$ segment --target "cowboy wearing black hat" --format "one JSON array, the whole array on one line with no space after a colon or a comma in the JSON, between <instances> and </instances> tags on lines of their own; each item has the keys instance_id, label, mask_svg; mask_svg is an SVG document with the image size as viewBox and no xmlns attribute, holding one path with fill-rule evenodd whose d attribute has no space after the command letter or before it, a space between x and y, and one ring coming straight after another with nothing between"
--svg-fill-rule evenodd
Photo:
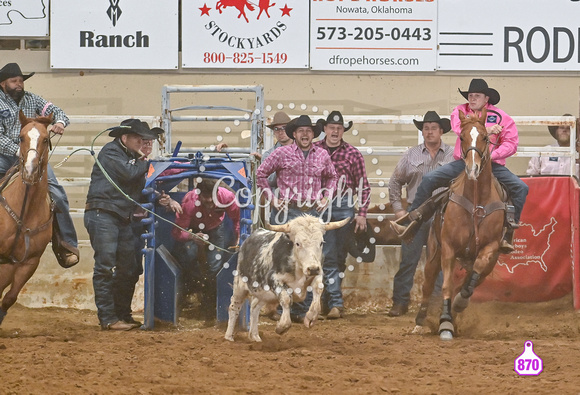
<instances>
[{"instance_id":1,"label":"cowboy wearing black hat","mask_svg":"<svg viewBox=\"0 0 580 395\"><path fill-rule=\"evenodd\" d=\"M326 132L323 140L317 141L314 145L323 149L328 152L339 177L337 195L332 204L323 215L324 221L338 221L347 218L354 218L354 222L339 229L328 231L325 235L325 242L323 250L325 258L323 265L325 289L323 297L323 312L328 312L327 318L332 319L343 318L344 306L341 284L342 280L341 275L345 269L345 263L351 244L354 240L354 233L359 233L366 236L366 215L370 201L370 186L367 178L364 159L359 150L343 140L344 133L352 128L353 121L346 123L340 111L334 110L326 118L317 120L317 128ZM358 211L355 215L355 206L357 202L358 199Z\"/></svg>"},{"instance_id":2,"label":"cowboy wearing black hat","mask_svg":"<svg viewBox=\"0 0 580 395\"><path fill-rule=\"evenodd\" d=\"M93 284L98 315L102 329L121 330L130 330L139 324L133 320L130 307L136 282L139 278L140 268L137 264L134 235L131 225L132 214L138 206L124 196L128 195L134 200L139 201L149 165L147 161L141 160L142 154L141 150L143 139L157 139L158 132L149 128L148 124L137 119L126 119L118 126L111 128L109 135L115 139L102 147L92 171L91 180L87 197L84 220L94 252L95 265L93 277Z\"/></svg>"},{"instance_id":3,"label":"cowboy wearing black hat","mask_svg":"<svg viewBox=\"0 0 580 395\"><path fill-rule=\"evenodd\" d=\"M414 124L422 133L424 142L408 150L399 161L389 181L389 199L397 219L405 217L408 212L403 209L402 196L402 189L406 187L407 202L411 204L414 200L417 189L425 174L453 161L453 147L449 146L442 141L442 135L451 130L450 119L442 118L434 111L428 111L421 120L413 120ZM412 240L401 244L401 259L400 266L394 278L393 285L393 304L387 315L397 317L403 315L407 312L410 301L410 293L413 285L415 272L424 246L427 242L431 221L426 221L421 226ZM436 288L440 294L441 286L441 278L437 279Z\"/></svg>"},{"instance_id":4,"label":"cowboy wearing black hat","mask_svg":"<svg viewBox=\"0 0 580 395\"><path fill-rule=\"evenodd\" d=\"M505 167L506 159L517 151L518 143L518 131L514 121L507 113L495 106L500 101L500 96L497 90L490 88L484 79L472 79L468 91L459 91L469 102L458 106L451 113L451 128L459 136L461 131L459 115L459 110L467 115L480 112L485 108L487 112L486 127L490 141L492 166L492 172L497 179L508 191L515 210L513 221L507 221L508 227L500 246L500 253L511 253L514 249L512 243L514 229L518 227L520 217L528 192L528 186L518 177L512 173ZM423 178L411 207L411 212L406 216L396 221L391 221L391 227L403 238L412 238L419 225L431 217L437 206L431 199L432 193L438 188L445 187L465 169L465 163L461 158L461 143L458 137L453 155L456 160L430 173ZM407 227L401 224L409 220L413 221Z\"/></svg>"},{"instance_id":5,"label":"cowboy wearing black hat","mask_svg":"<svg viewBox=\"0 0 580 395\"><path fill-rule=\"evenodd\" d=\"M52 115L53 119L52 132L62 134L69 121L63 110L39 96L24 90L24 82L35 73L23 74L17 63L7 63L0 71L0 175L4 175L17 161L17 153L19 149L19 141L21 126L18 113L22 111L27 118ZM59 264L64 267L70 267L78 263L79 259L78 241L72 218L71 218L68 200L64 189L58 182L49 163L48 171L49 185L49 191L51 198L56 204L55 217L53 224L53 234L52 247Z\"/></svg>"}]
</instances>

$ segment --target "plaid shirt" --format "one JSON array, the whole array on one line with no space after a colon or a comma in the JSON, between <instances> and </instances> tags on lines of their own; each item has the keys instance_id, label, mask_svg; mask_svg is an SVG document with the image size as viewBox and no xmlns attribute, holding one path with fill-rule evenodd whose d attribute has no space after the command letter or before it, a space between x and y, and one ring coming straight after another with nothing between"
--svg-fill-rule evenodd
<instances>
[{"instance_id":1,"label":"plaid shirt","mask_svg":"<svg viewBox=\"0 0 580 395\"><path fill-rule=\"evenodd\" d=\"M306 202L310 204L324 197L331 200L336 189L338 177L329 155L325 150L313 145L305 159L303 152L294 142L293 144L277 148L271 154L257 169L257 184L266 194L271 201L274 195L268 183L268 176L277 173L277 181L280 198L301 205Z\"/></svg>"},{"instance_id":2,"label":"plaid shirt","mask_svg":"<svg viewBox=\"0 0 580 395\"><path fill-rule=\"evenodd\" d=\"M403 210L402 199L402 189L406 185L407 197L407 201L409 205L413 202L418 188L422 180L424 175L454 160L453 155L453 148L442 142L434 158L424 144L425 143L409 148L405 153L396 166L392 174L388 185L389 199L395 213L399 211ZM443 190L439 187L433 194Z\"/></svg>"},{"instance_id":3,"label":"plaid shirt","mask_svg":"<svg viewBox=\"0 0 580 395\"><path fill-rule=\"evenodd\" d=\"M366 175L365 162L363 157L359 150L343 140L337 149L330 155L338 176L339 180L338 184L340 185L342 190L338 191L343 195L349 190L356 191L359 204L359 208L358 215L366 217L367 211L370 204L370 186ZM314 142L314 145L323 148L330 154L330 149L326 144L326 140ZM359 187L363 187L361 191Z\"/></svg>"},{"instance_id":4,"label":"plaid shirt","mask_svg":"<svg viewBox=\"0 0 580 395\"><path fill-rule=\"evenodd\" d=\"M19 111L22 110L25 116L29 118L35 118L42 115L46 116L53 113L53 123L61 122L65 127L69 125L69 120L63 110L35 94L26 91L23 97L18 104L7 94L0 90L0 153L9 156L15 156L19 148L19 139L21 127L19 116Z\"/></svg>"}]
</instances>

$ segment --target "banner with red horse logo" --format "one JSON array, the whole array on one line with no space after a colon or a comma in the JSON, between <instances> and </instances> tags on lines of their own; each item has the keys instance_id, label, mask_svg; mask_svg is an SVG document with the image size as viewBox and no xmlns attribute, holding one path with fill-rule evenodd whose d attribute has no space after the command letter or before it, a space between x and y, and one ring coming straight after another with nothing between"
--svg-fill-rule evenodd
<instances>
[{"instance_id":1,"label":"banner with red horse logo","mask_svg":"<svg viewBox=\"0 0 580 395\"><path fill-rule=\"evenodd\" d=\"M475 291L473 301L538 302L559 298L573 291L573 270L578 271L575 265L579 258L578 241L579 203L578 196L579 192L578 184L574 178L566 177L536 177L523 179L530 189L522 215L520 228L515 231L514 244L516 249L512 254L499 256L495 269ZM580 308L578 301L578 272L574 277L575 287L575 308ZM466 273L462 270L455 273L459 277Z\"/></svg>"},{"instance_id":2,"label":"banner with red horse logo","mask_svg":"<svg viewBox=\"0 0 580 395\"><path fill-rule=\"evenodd\" d=\"M302 0L182 0L182 68L235 68L239 69L272 68L308 68L309 28L309 1Z\"/></svg>"}]
</instances>

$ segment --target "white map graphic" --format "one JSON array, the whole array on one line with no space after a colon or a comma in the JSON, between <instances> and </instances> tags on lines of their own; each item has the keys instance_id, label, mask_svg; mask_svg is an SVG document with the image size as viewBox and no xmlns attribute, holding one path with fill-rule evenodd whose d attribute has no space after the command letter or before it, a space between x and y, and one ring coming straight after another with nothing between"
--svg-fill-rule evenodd
<instances>
[{"instance_id":1,"label":"white map graphic","mask_svg":"<svg viewBox=\"0 0 580 395\"><path fill-rule=\"evenodd\" d=\"M516 264L511 263L498 258L497 264L506 268L510 274L513 274L516 267L521 266L529 266L532 264L538 264L541 269L545 272L547 272L548 268L544 258L551 246L550 241L552 235L554 234L556 226L558 222L553 216L548 223L541 227L538 231L530 224L522 223L520 226L520 231L515 235L524 233L522 231L524 227L529 227L533 238L532 240L522 239L515 239L514 242L516 249L511 255L506 256L507 258L519 262ZM527 250L526 246L528 243L532 243L536 246L535 251L542 251L541 255L538 256L526 254L522 252Z\"/></svg>"},{"instance_id":2,"label":"white map graphic","mask_svg":"<svg viewBox=\"0 0 580 395\"><path fill-rule=\"evenodd\" d=\"M0 25L8 25L12 24L14 18L15 20L19 13L21 17L25 19L40 19L47 18L47 9L44 3L44 0L11 0L11 6L6 6L4 5L0 7Z\"/></svg>"}]
</instances>

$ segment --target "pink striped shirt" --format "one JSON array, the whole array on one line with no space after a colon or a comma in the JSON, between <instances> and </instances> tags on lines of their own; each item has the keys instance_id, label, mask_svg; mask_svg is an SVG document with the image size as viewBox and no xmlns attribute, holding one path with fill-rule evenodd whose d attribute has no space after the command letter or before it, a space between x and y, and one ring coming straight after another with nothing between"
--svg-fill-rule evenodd
<instances>
[{"instance_id":1,"label":"pink striped shirt","mask_svg":"<svg viewBox=\"0 0 580 395\"><path fill-rule=\"evenodd\" d=\"M312 204L323 197L331 199L335 193L338 177L330 157L325 149L313 145L305 159L302 151L295 143L290 145L277 148L257 169L257 184L265 193L269 199L273 200L273 193L268 183L268 176L277 173L277 183L279 191L279 199L284 199L300 205L305 202Z\"/></svg>"}]
</instances>

